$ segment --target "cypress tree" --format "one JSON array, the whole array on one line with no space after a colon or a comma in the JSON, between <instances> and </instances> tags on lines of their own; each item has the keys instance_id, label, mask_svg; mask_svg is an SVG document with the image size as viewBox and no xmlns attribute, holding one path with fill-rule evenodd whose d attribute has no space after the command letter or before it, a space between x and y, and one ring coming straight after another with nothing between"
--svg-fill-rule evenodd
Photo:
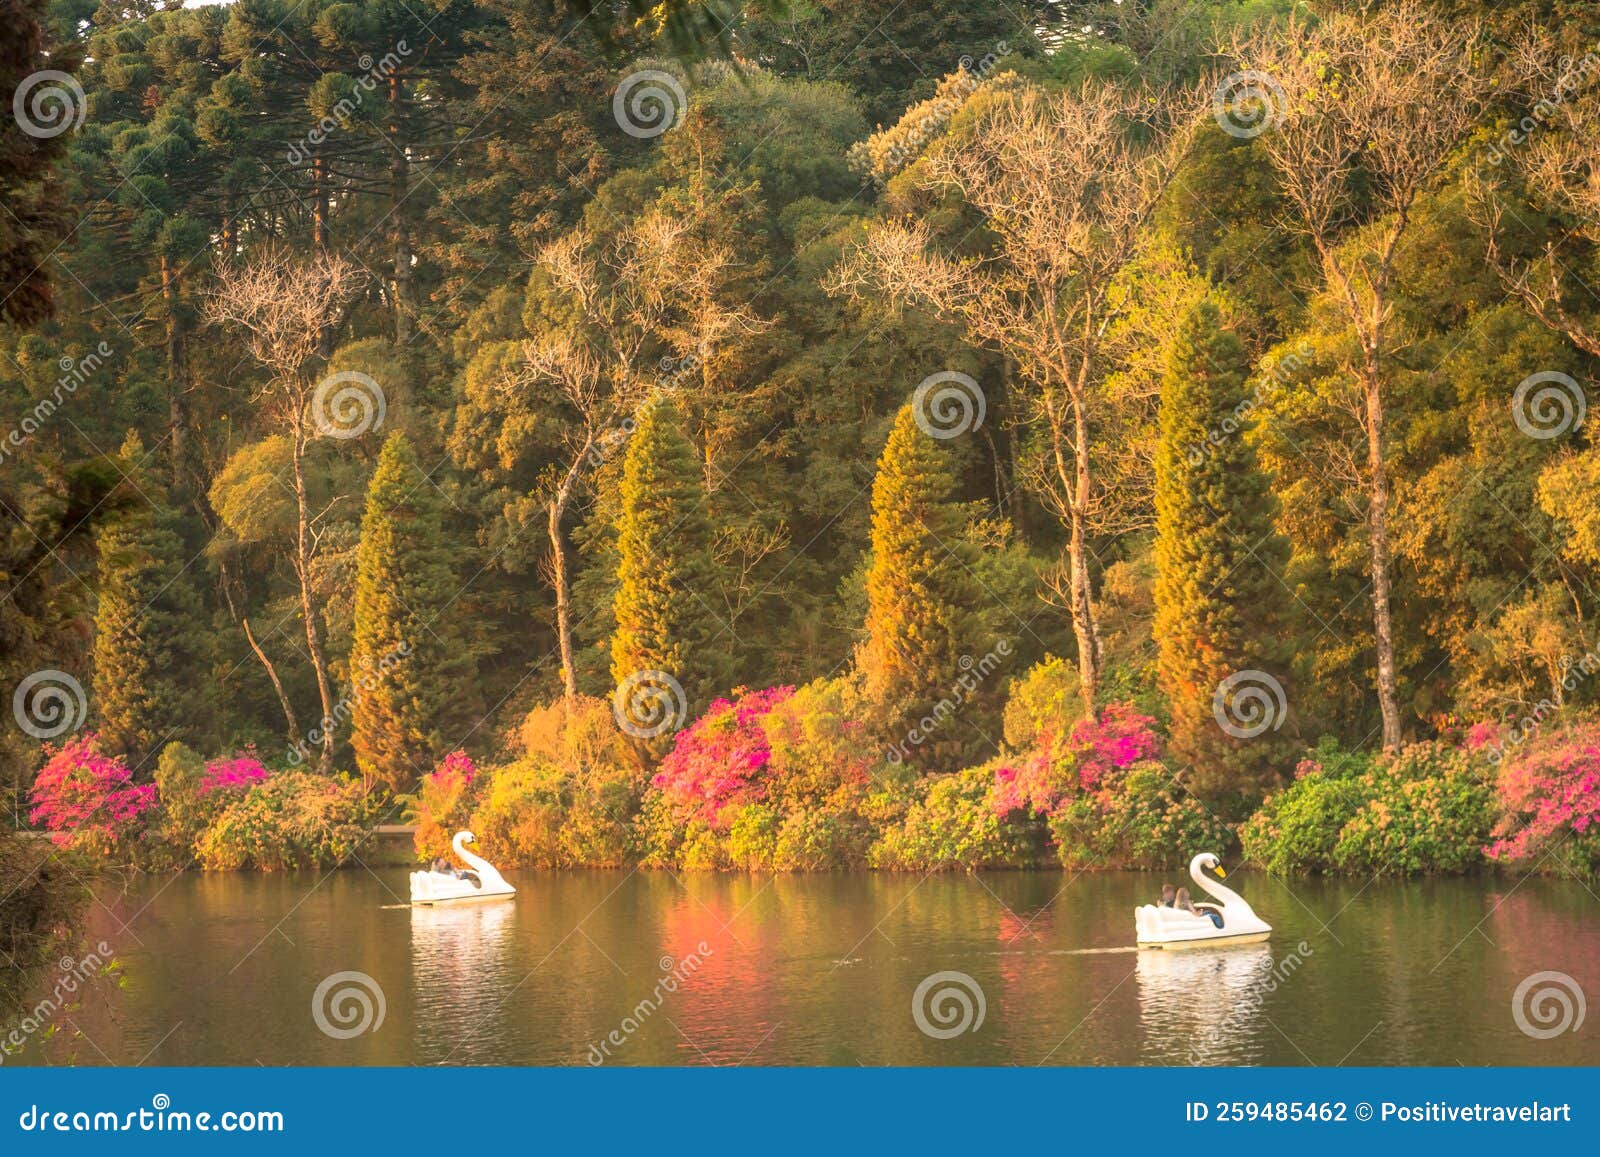
<instances>
[{"instance_id":1,"label":"cypress tree","mask_svg":"<svg viewBox=\"0 0 1600 1157\"><path fill-rule=\"evenodd\" d=\"M450 609L458 589L443 525L443 497L423 473L405 435L397 431L387 438L368 490L359 546L350 671L354 753L362 776L397 791L408 789L458 742L458 728L451 729L453 712L470 694L474 661Z\"/></svg>"},{"instance_id":2,"label":"cypress tree","mask_svg":"<svg viewBox=\"0 0 1600 1157\"><path fill-rule=\"evenodd\" d=\"M948 727L938 704L952 698L952 690L985 648L976 646L983 622L976 610L984 596L973 577L974 549L966 535L967 515L961 504L950 497L956 486L943 449L917 425L911 404L899 411L879 463L873 487L871 537L872 556L866 580L868 611L865 642L858 658L868 698L880 708L890 742L899 748L908 728L932 719L941 725L931 738L899 753L910 758L958 754L971 728Z\"/></svg>"},{"instance_id":3,"label":"cypress tree","mask_svg":"<svg viewBox=\"0 0 1600 1157\"><path fill-rule=\"evenodd\" d=\"M95 629L93 690L102 745L137 767L148 762L169 739L203 743L211 720L201 604L188 563L191 556L177 530L177 519L156 479L142 468L143 446L132 434L119 452L128 502L97 529L98 589Z\"/></svg>"},{"instance_id":4,"label":"cypress tree","mask_svg":"<svg viewBox=\"0 0 1600 1157\"><path fill-rule=\"evenodd\" d=\"M1206 299L1185 317L1163 382L1155 497L1157 534L1154 632L1159 646L1159 680L1172 710L1171 755L1188 769L1185 776L1192 789L1228 819L1238 819L1287 768L1293 752L1287 672L1287 589L1281 580L1288 558L1288 544L1275 530L1276 503L1250 441L1246 384L1249 366L1241 341L1225 327L1217 305Z\"/></svg>"},{"instance_id":5,"label":"cypress tree","mask_svg":"<svg viewBox=\"0 0 1600 1157\"><path fill-rule=\"evenodd\" d=\"M675 728L699 713L715 694L726 691L727 654L734 650L735 640L721 633L722 623L713 609L717 578L711 552L711 528L697 455L683 432L679 412L670 399L657 399L642 407L624 459L617 526L618 567L614 606L616 625L611 648L613 677L619 687L647 672L662 672L677 680L684 694L685 715L675 719ZM632 722L652 730L659 718L642 714ZM655 680L646 680L638 692L659 691Z\"/></svg>"}]
</instances>

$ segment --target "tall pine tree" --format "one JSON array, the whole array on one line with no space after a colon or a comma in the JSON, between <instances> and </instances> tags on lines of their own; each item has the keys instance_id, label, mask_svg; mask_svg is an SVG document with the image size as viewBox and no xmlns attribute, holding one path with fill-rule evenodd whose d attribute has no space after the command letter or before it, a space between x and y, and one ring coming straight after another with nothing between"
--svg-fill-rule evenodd
<instances>
[{"instance_id":1,"label":"tall pine tree","mask_svg":"<svg viewBox=\"0 0 1600 1157\"><path fill-rule=\"evenodd\" d=\"M443 496L423 473L408 439L398 431L388 437L368 490L359 548L350 671L354 753L362 776L396 790L408 789L458 742L466 727L464 718L453 718L471 695L474 662L452 610L458 589L443 525Z\"/></svg>"},{"instance_id":2,"label":"tall pine tree","mask_svg":"<svg viewBox=\"0 0 1600 1157\"><path fill-rule=\"evenodd\" d=\"M1172 708L1171 755L1188 768L1184 779L1227 819L1240 819L1290 764L1293 752L1288 686L1287 590L1281 578L1288 559L1288 544L1275 530L1276 503L1250 441L1246 383L1250 364L1241 342L1225 325L1215 302L1201 301L1183 321L1163 385L1156 470L1157 567L1154 632L1159 648L1159 679Z\"/></svg>"},{"instance_id":3,"label":"tall pine tree","mask_svg":"<svg viewBox=\"0 0 1600 1157\"><path fill-rule=\"evenodd\" d=\"M97 724L105 748L126 757L135 768L147 763L153 771L153 756L171 739L200 743L208 739L212 705L207 692L204 619L189 563L194 553L186 549L164 491L144 467L145 451L137 435L130 435L118 455L127 502L97 530L98 579L93 682Z\"/></svg>"},{"instance_id":4,"label":"tall pine tree","mask_svg":"<svg viewBox=\"0 0 1600 1157\"><path fill-rule=\"evenodd\" d=\"M872 497L871 562L866 581L868 608L865 641L858 659L869 699L880 707L887 738L898 746L907 729L931 718L941 723L937 733L901 754L924 761L965 747L969 727L945 727L940 705L987 647L982 645L983 621L978 609L984 596L973 575L974 549L966 533L967 512L951 497L956 486L943 449L918 426L912 405L900 409L878 464Z\"/></svg>"},{"instance_id":5,"label":"tall pine tree","mask_svg":"<svg viewBox=\"0 0 1600 1157\"><path fill-rule=\"evenodd\" d=\"M614 602L616 629L612 641L612 674L619 687L645 672L662 672L679 681L691 718L716 694L727 691L727 656L736 642L722 631L723 624L716 612L717 575L711 553L711 528L697 455L683 432L679 411L671 399L652 400L641 409L624 461L617 528L619 558ZM653 729L655 718L634 720Z\"/></svg>"}]
</instances>

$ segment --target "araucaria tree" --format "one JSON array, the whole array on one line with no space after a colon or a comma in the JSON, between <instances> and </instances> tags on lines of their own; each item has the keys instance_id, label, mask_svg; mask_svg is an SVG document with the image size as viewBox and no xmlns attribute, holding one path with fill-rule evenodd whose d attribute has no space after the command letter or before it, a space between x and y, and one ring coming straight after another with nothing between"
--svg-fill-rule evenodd
<instances>
[{"instance_id":1,"label":"araucaria tree","mask_svg":"<svg viewBox=\"0 0 1600 1157\"><path fill-rule=\"evenodd\" d=\"M696 453L682 430L680 413L670 399L656 398L641 407L624 462L617 527L618 569L614 606L616 625L611 647L613 676L619 687L632 677L658 671L678 681L683 690L690 718L725 688L725 656L734 644L712 607L717 578L711 551L712 534Z\"/></svg>"},{"instance_id":2,"label":"araucaria tree","mask_svg":"<svg viewBox=\"0 0 1600 1157\"><path fill-rule=\"evenodd\" d=\"M928 157L922 185L930 193L954 192L981 215L993 239L985 255L976 258L937 244L933 225L923 220L884 223L844 262L833 287L865 299L881 294L927 309L1013 358L1024 380L1018 399L1041 447L1029 480L1041 501L1063 522L1067 533L1067 595L1078 652L1080 692L1086 711L1093 713L1102 666L1091 565L1092 536L1120 530L1123 512L1101 479L1096 432L1114 426L1118 400L1104 388L1108 370L1102 337L1117 308L1113 282L1136 257L1144 228L1194 132L1197 105L1191 93L1153 92L1090 82L1076 90L1052 96L1032 89L999 92L982 109L970 137ZM930 198L930 219L946 212L937 198Z\"/></svg>"},{"instance_id":3,"label":"araucaria tree","mask_svg":"<svg viewBox=\"0 0 1600 1157\"><path fill-rule=\"evenodd\" d=\"M1238 337L1227 329L1217 306L1207 299L1195 307L1183 321L1163 388L1155 483L1157 571L1153 633L1159 648L1159 679L1172 713L1170 752L1190 788L1231 818L1240 818L1277 779L1293 755L1287 696L1287 589L1280 578L1288 561L1288 545L1274 530L1276 503L1249 439L1247 376L1250 362Z\"/></svg>"},{"instance_id":4,"label":"araucaria tree","mask_svg":"<svg viewBox=\"0 0 1600 1157\"><path fill-rule=\"evenodd\" d=\"M974 549L966 535L965 512L953 498L954 480L942 448L918 426L912 404L900 409L879 462L872 495L871 562L866 581L868 608L865 639L858 660L869 700L880 706L885 728L891 732L936 716L938 705L984 647L976 647L979 617L976 613L980 592L972 570Z\"/></svg>"},{"instance_id":5,"label":"araucaria tree","mask_svg":"<svg viewBox=\"0 0 1600 1157\"><path fill-rule=\"evenodd\" d=\"M184 545L158 483L139 467L145 451L137 438L130 438L120 454L127 504L101 524L96 533L98 599L95 619L94 682L95 712L102 745L109 752L122 756L135 771L149 763L168 740L203 741L209 721L205 652L200 604Z\"/></svg>"},{"instance_id":6,"label":"araucaria tree","mask_svg":"<svg viewBox=\"0 0 1600 1157\"><path fill-rule=\"evenodd\" d=\"M462 701L471 681L472 660L451 611L458 591L443 526L443 496L421 470L409 441L398 431L387 439L368 490L359 550L350 674L355 759L364 778L406 791L459 741L460 720L451 719L451 706Z\"/></svg>"}]
</instances>

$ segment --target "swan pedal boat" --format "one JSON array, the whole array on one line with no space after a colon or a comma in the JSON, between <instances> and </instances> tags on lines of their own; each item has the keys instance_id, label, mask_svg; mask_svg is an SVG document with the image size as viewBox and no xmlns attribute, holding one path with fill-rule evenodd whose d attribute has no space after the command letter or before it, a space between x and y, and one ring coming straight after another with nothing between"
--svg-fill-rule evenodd
<instances>
[{"instance_id":1,"label":"swan pedal boat","mask_svg":"<svg viewBox=\"0 0 1600 1157\"><path fill-rule=\"evenodd\" d=\"M1219 857L1209 852L1196 855L1189 865L1190 876L1198 886L1215 899L1217 903L1195 902L1195 913L1153 904L1141 905L1135 909L1138 948L1175 949L1256 943L1268 939L1272 930L1238 894L1204 874L1205 869L1212 869L1218 878L1225 876ZM1218 913L1223 921L1219 928L1208 915L1208 911Z\"/></svg>"},{"instance_id":2,"label":"swan pedal boat","mask_svg":"<svg viewBox=\"0 0 1600 1157\"><path fill-rule=\"evenodd\" d=\"M452 839L452 848L461 860L470 866L477 879L428 870L412 872L410 878L411 903L416 906L451 905L512 898L516 891L492 865L466 848L467 844L475 842L475 836L469 831L460 831Z\"/></svg>"}]
</instances>

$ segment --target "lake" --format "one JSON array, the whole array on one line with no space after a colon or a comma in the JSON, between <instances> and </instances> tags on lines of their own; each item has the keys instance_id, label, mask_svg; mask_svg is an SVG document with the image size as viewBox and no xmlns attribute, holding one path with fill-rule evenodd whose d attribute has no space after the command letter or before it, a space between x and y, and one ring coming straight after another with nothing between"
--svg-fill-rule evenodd
<instances>
[{"instance_id":1,"label":"lake","mask_svg":"<svg viewBox=\"0 0 1600 1157\"><path fill-rule=\"evenodd\" d=\"M1266 945L1181 952L1133 951L1133 905L1153 898L1163 878L1147 874L1043 872L929 876L878 874L748 876L615 871L508 872L520 891L515 901L452 909L409 909L404 869L350 870L327 873L144 876L103 892L87 926L91 945L103 939L123 964L123 983L93 978L6 1062L144 1065L586 1065L1126 1065L1217 1064L1290 1065L1600 1064L1600 1023L1577 1024L1581 990L1600 994L1600 898L1580 883L1542 879L1381 881L1229 877L1276 932Z\"/></svg>"}]
</instances>

